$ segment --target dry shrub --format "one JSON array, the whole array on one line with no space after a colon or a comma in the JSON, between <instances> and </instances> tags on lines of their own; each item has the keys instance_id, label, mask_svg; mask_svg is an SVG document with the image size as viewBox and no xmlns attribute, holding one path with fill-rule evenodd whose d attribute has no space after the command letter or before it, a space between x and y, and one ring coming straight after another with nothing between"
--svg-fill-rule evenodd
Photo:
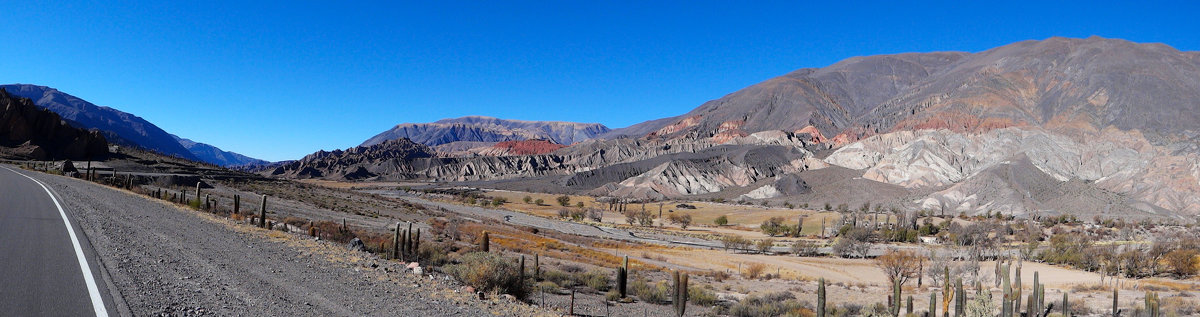
<instances>
[{"instance_id":1,"label":"dry shrub","mask_svg":"<svg viewBox=\"0 0 1200 317\"><path fill-rule=\"evenodd\" d=\"M472 252L464 255L460 258L461 263L444 266L446 272L463 282L481 291L488 292L494 291L500 293L512 295L520 299L524 299L528 293L528 286L525 281L520 279L519 268L515 260L504 257L494 253Z\"/></svg>"},{"instance_id":2,"label":"dry shrub","mask_svg":"<svg viewBox=\"0 0 1200 317\"><path fill-rule=\"evenodd\" d=\"M630 285L630 292L641 300L648 303L655 304L668 304L671 290L666 281L660 281L653 285L641 279L636 279Z\"/></svg>"},{"instance_id":3,"label":"dry shrub","mask_svg":"<svg viewBox=\"0 0 1200 317\"><path fill-rule=\"evenodd\" d=\"M766 267L766 265L762 263L750 263L750 264L746 266L745 270L743 273L745 278L752 279L756 279L762 274Z\"/></svg>"},{"instance_id":4,"label":"dry shrub","mask_svg":"<svg viewBox=\"0 0 1200 317\"><path fill-rule=\"evenodd\" d=\"M759 295L753 295L749 296L729 308L729 315L739 317L761 317L772 316L799 315L803 309L807 308L808 304L797 301L794 295L789 292L776 292Z\"/></svg>"}]
</instances>

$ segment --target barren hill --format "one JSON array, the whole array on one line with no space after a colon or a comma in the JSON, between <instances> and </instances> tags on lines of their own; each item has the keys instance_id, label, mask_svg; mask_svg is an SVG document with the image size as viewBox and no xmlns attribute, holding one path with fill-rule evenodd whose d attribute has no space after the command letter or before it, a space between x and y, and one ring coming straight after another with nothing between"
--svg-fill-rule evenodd
<instances>
[{"instance_id":1,"label":"barren hill","mask_svg":"<svg viewBox=\"0 0 1200 317\"><path fill-rule=\"evenodd\" d=\"M368 146L378 144L388 140L407 138L415 142L431 146L435 146L457 142L496 142L539 139L549 140L559 144L571 144L586 140L609 131L607 127L601 124L545 121L532 121L510 120L479 116L468 116L459 118L445 119L430 123L410 123L400 124L363 142L360 146Z\"/></svg>"}]
</instances>

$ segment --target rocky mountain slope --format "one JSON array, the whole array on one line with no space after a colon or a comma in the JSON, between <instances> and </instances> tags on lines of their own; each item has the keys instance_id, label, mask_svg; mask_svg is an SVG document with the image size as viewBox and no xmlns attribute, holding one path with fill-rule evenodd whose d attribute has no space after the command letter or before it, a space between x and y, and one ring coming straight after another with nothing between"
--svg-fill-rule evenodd
<instances>
[{"instance_id":1,"label":"rocky mountain slope","mask_svg":"<svg viewBox=\"0 0 1200 317\"><path fill-rule=\"evenodd\" d=\"M224 166L241 165L260 161L240 154L224 151L210 145L179 138L167 132L150 122L138 116L108 107L98 106L87 101L50 87L25 84L0 85L0 86L16 96L32 99L37 106L50 110L83 128L100 130L112 143L127 146L134 146L172 156Z\"/></svg>"},{"instance_id":2,"label":"rocky mountain slope","mask_svg":"<svg viewBox=\"0 0 1200 317\"><path fill-rule=\"evenodd\" d=\"M96 131L90 131L71 126L57 114L51 111L38 108L30 99L17 97L9 94L5 88L0 88L0 127L0 153L10 156L39 160L64 159L80 160L101 158L108 154L108 145L103 135Z\"/></svg>"},{"instance_id":3,"label":"rocky mountain slope","mask_svg":"<svg viewBox=\"0 0 1200 317\"><path fill-rule=\"evenodd\" d=\"M427 146L402 138L368 146L360 146L345 150L325 151L319 151L309 155L300 160L287 163L274 167L267 175L297 178L314 178L361 179L372 178L382 175L389 175L400 178L413 178L413 160L434 157L434 151Z\"/></svg>"},{"instance_id":4,"label":"rocky mountain slope","mask_svg":"<svg viewBox=\"0 0 1200 317\"><path fill-rule=\"evenodd\" d=\"M496 142L537 139L549 140L559 144L571 144L589 139L609 131L604 125L593 123L586 123L510 120L479 116L468 116L459 118L445 119L430 123L410 123L400 124L363 142L360 146L368 146L378 144L388 140L407 138L415 142L431 146L436 146L458 142Z\"/></svg>"},{"instance_id":5,"label":"rocky mountain slope","mask_svg":"<svg viewBox=\"0 0 1200 317\"><path fill-rule=\"evenodd\" d=\"M1060 214L1187 217L1200 213L1200 52L1182 52L1166 46L1094 37L1085 39L1054 38L1020 42L977 53L956 52L912 53L851 58L823 68L799 70L746 88L704 104L690 112L600 134L597 138L541 154L503 153L489 157L434 157L412 161L403 177L450 181L492 182L497 185L633 198L712 197L817 203L874 202L910 210L922 209L953 213Z\"/></svg>"},{"instance_id":6,"label":"rocky mountain slope","mask_svg":"<svg viewBox=\"0 0 1200 317\"><path fill-rule=\"evenodd\" d=\"M172 134L171 136L181 145L194 155L201 161L217 165L226 167L269 164L270 162L263 160L253 158L240 154L224 150L208 144L193 141L189 139L179 137Z\"/></svg>"}]
</instances>

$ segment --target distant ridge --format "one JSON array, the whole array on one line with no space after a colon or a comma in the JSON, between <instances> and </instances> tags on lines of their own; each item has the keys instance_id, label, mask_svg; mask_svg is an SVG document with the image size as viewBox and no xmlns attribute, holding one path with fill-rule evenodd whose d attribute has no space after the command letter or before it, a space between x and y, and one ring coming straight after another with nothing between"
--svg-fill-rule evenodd
<instances>
[{"instance_id":1,"label":"distant ridge","mask_svg":"<svg viewBox=\"0 0 1200 317\"><path fill-rule=\"evenodd\" d=\"M430 146L435 146L457 142L495 142L544 139L560 144L572 144L592 138L611 130L604 125L596 123L581 123L550 121L527 121L502 119L480 116L469 116L457 118L445 119L430 123L408 123L400 124L363 142L360 146L368 146L378 144L388 140L407 138L415 142Z\"/></svg>"}]
</instances>

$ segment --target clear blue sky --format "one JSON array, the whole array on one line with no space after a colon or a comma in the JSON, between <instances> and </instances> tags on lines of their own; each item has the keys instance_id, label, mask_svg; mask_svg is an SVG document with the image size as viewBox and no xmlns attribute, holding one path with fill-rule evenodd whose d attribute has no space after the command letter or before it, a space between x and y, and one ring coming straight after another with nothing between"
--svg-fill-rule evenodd
<instances>
[{"instance_id":1,"label":"clear blue sky","mask_svg":"<svg viewBox=\"0 0 1200 317\"><path fill-rule=\"evenodd\" d=\"M16 1L5 3L1 30L6 42L0 50L0 83L27 83L51 86L89 101L139 115L175 134L259 158L271 160L295 159L319 149L348 148L400 122L425 122L466 115L483 115L515 119L599 122L614 128L686 112L704 102L755 83L803 67L822 67L848 57L889 53L955 50L975 52L1021 40L1098 35L1141 42L1162 42L1182 50L1200 50L1200 6L1189 2L1074 2L1040 1L1022 4L959 1L912 6L898 1L831 4L838 1L745 1L660 3L604 1L425 1L417 3L286 2L154 1L119 3L41 3Z\"/></svg>"}]
</instances>

